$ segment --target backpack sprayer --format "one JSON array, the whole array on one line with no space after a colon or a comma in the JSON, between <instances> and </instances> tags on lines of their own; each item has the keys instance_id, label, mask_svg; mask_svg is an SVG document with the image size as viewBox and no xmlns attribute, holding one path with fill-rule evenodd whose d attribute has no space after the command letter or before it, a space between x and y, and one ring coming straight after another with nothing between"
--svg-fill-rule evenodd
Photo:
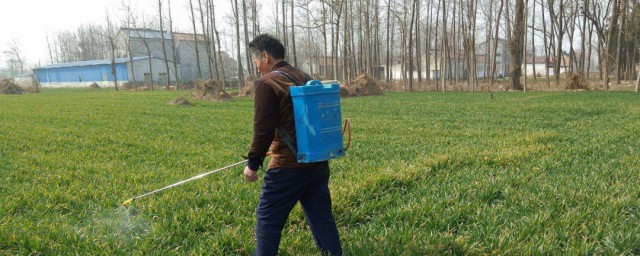
<instances>
[{"instance_id":1,"label":"backpack sprayer","mask_svg":"<svg viewBox=\"0 0 640 256\"><path fill-rule=\"evenodd\" d=\"M283 127L278 127L277 131L280 137L296 156L297 162L302 163L309 163L323 161L344 156L346 151L349 147L351 139L351 126L350 119L345 119L344 127L341 127L341 115L339 91L339 85L335 83L329 84L324 84L316 80L311 80L304 86L290 86L290 93L292 97L297 141L297 145L293 145L293 141ZM248 159L186 179L156 190L134 197L123 202L121 206L125 206L139 199L183 184L232 167L246 163ZM343 147L343 137L348 126L349 131L347 145ZM290 78L296 85L298 84L294 79L284 72L276 72Z\"/></svg>"}]
</instances>

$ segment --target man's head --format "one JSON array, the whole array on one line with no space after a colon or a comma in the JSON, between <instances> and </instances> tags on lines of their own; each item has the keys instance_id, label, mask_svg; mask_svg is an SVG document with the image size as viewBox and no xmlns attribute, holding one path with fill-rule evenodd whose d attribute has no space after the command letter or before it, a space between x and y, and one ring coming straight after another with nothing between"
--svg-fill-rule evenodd
<instances>
[{"instance_id":1,"label":"man's head","mask_svg":"<svg viewBox=\"0 0 640 256\"><path fill-rule=\"evenodd\" d=\"M266 34L260 34L253 39L249 44L249 49L253 57L257 69L262 76L270 72L271 67L277 62L284 59L285 55L285 49L282 43L276 38L270 35Z\"/></svg>"}]
</instances>

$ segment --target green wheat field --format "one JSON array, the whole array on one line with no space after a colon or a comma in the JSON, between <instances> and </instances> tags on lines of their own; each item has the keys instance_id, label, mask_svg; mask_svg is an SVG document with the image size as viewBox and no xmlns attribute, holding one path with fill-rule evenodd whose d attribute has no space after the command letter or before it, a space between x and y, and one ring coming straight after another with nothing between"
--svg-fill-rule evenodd
<instances>
[{"instance_id":1,"label":"green wheat field","mask_svg":"<svg viewBox=\"0 0 640 256\"><path fill-rule=\"evenodd\" d=\"M342 99L343 117L351 118L353 125L352 143L346 157L331 161L333 208L346 255L640 255L640 96L630 92L517 92L495 93L427 92L423 93L387 93L383 96ZM39 94L0 95L0 255L250 255L255 248L254 227L261 182L247 183L241 178L242 167L236 167L136 201L128 207L119 206L124 200L241 160L251 143L253 106L251 98L236 98L228 102L194 101L195 107L173 107L166 103L177 96L189 96L185 91L118 92L111 90L51 89ZM285 228L280 249L281 255L314 255L318 253L300 207L296 205Z\"/></svg>"}]
</instances>

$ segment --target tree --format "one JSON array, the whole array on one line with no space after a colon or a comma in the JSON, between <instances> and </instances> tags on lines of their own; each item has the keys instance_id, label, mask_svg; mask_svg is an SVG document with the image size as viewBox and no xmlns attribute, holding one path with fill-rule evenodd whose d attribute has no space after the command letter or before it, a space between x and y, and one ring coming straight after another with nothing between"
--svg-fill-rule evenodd
<instances>
[{"instance_id":1,"label":"tree","mask_svg":"<svg viewBox=\"0 0 640 256\"><path fill-rule=\"evenodd\" d=\"M125 4L125 0L121 0L122 9L125 13L125 19L124 19L126 23L128 28L135 28L135 20L134 15L129 2ZM133 53L131 45L130 36L129 32L121 30L121 33L128 33L123 37L127 48L127 55L129 58L129 63L133 63ZM137 84L136 74L134 65L130 66L133 84L136 91L138 87Z\"/></svg>"},{"instance_id":2,"label":"tree","mask_svg":"<svg viewBox=\"0 0 640 256\"><path fill-rule=\"evenodd\" d=\"M618 22L618 18L620 14L620 0L613 0L613 11L610 20L607 37L605 50L603 56L604 63L603 67L604 73L603 85L605 90L609 90L609 82L610 58L611 60L610 52L612 48L613 40L615 33L615 28Z\"/></svg>"},{"instance_id":3,"label":"tree","mask_svg":"<svg viewBox=\"0 0 640 256\"><path fill-rule=\"evenodd\" d=\"M409 30L409 40L407 50L408 48L409 54L409 91L413 91L413 73L414 69L413 64L413 50L412 52L413 44L413 34L414 22L416 18L416 11L418 3L418 1L417 0L413 0L411 4L412 8L411 9L411 18ZM418 58L419 60L419 55Z\"/></svg>"},{"instance_id":4,"label":"tree","mask_svg":"<svg viewBox=\"0 0 640 256\"><path fill-rule=\"evenodd\" d=\"M526 27L524 8L524 0L515 0L516 7L516 14L512 31L512 33L509 38L509 47L512 61L511 62L510 72L511 76L511 85L512 89L517 90L523 90L522 86L520 83L520 79L522 72L522 64L524 47L525 25Z\"/></svg>"},{"instance_id":5,"label":"tree","mask_svg":"<svg viewBox=\"0 0 640 256\"><path fill-rule=\"evenodd\" d=\"M115 38L115 27L112 23L108 12L106 12L106 16L107 30L105 35L104 35L108 40L110 44L111 50L111 72L113 77L114 87L117 92L118 90L118 84L117 73L116 64L115 62L117 46Z\"/></svg>"},{"instance_id":6,"label":"tree","mask_svg":"<svg viewBox=\"0 0 640 256\"><path fill-rule=\"evenodd\" d=\"M22 53L22 45L18 39L11 39L8 44L8 50L4 51L3 53L8 56L6 62L11 71L15 74L19 70L20 75L24 74L24 68L26 61Z\"/></svg>"},{"instance_id":7,"label":"tree","mask_svg":"<svg viewBox=\"0 0 640 256\"><path fill-rule=\"evenodd\" d=\"M498 12L498 14L495 19L495 26L493 32L495 33L493 38L494 40L492 53L491 60L490 84L492 87L495 79L497 53L499 41L499 30L500 18L502 15L503 10L505 1L510 1L508 0L500 0L500 6Z\"/></svg>"},{"instance_id":8,"label":"tree","mask_svg":"<svg viewBox=\"0 0 640 256\"><path fill-rule=\"evenodd\" d=\"M198 79L202 79L202 72L200 63L200 56L198 44L197 35L196 23L193 6L192 0L189 0L189 5L191 14L191 18L193 30L193 34L195 39L195 47L196 63L198 75Z\"/></svg>"},{"instance_id":9,"label":"tree","mask_svg":"<svg viewBox=\"0 0 640 256\"><path fill-rule=\"evenodd\" d=\"M174 34L173 26L173 22L171 8L171 1L167 0L168 10L169 11L168 15L169 29L171 36L171 44L173 60L173 64L175 79L175 90L181 89L179 87L179 77L177 65L178 60L177 59L176 44Z\"/></svg>"},{"instance_id":10,"label":"tree","mask_svg":"<svg viewBox=\"0 0 640 256\"><path fill-rule=\"evenodd\" d=\"M171 79L169 66L166 47L165 42L165 36L164 38L165 33L163 28L164 18L163 20L162 9L162 0L158 0L159 20L160 26L161 42L163 53L165 66L166 78L165 85L167 90L169 90L170 82ZM175 59L174 62L176 61Z\"/></svg>"},{"instance_id":11,"label":"tree","mask_svg":"<svg viewBox=\"0 0 640 256\"><path fill-rule=\"evenodd\" d=\"M292 56L293 66L297 67L298 65L297 60L296 43L295 38L296 34L295 31L295 19L294 4L294 0L291 0L291 9L290 13L291 17L291 28L292 52ZM246 32L246 23L245 25L245 34Z\"/></svg>"},{"instance_id":12,"label":"tree","mask_svg":"<svg viewBox=\"0 0 640 256\"><path fill-rule=\"evenodd\" d=\"M239 89L242 89L243 84L242 83L244 82L243 67L241 59L240 37L240 26L239 13L238 0L232 0L234 16L235 17L236 37L237 62L238 72L238 83Z\"/></svg>"},{"instance_id":13,"label":"tree","mask_svg":"<svg viewBox=\"0 0 640 256\"><path fill-rule=\"evenodd\" d=\"M208 27L208 23L205 23L205 16L207 11L208 13L209 8L202 8L202 0L198 0L198 6L200 14L200 22L205 43L205 52L207 57L208 77L209 79L213 79L213 67L214 65L212 55L211 43L209 39L207 25ZM194 34L194 41L196 46L200 40L197 34Z\"/></svg>"},{"instance_id":14,"label":"tree","mask_svg":"<svg viewBox=\"0 0 640 256\"><path fill-rule=\"evenodd\" d=\"M247 49L249 44L248 20L247 17L247 7L246 0L242 0L243 19L244 37L244 41L245 49ZM253 67L250 54L245 54L246 60L246 64L248 71L249 75L253 74L252 67ZM292 7L293 5L293 0L292 2Z\"/></svg>"}]
</instances>

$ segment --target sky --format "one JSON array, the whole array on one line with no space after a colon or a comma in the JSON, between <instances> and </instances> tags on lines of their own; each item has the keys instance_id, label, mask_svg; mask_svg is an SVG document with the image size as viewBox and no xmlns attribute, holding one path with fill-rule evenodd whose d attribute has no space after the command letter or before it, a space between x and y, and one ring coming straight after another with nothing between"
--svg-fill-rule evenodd
<instances>
[{"instance_id":1,"label":"sky","mask_svg":"<svg viewBox=\"0 0 640 256\"><path fill-rule=\"evenodd\" d=\"M39 64L44 65L49 63L49 57L46 37L48 33L50 41L56 33L67 30L73 31L82 24L106 24L105 18L107 10L114 15L119 15L120 0L0 0L0 67L5 67L6 53L9 42L15 39L22 48L22 52L29 65ZM171 0L173 18L177 31L192 32L191 18L188 8L188 0ZM151 15L157 14L157 0L130 0L131 4L137 11ZM218 24L222 24L224 17L232 13L229 0L214 0ZM164 5L168 0L163 0Z\"/></svg>"}]
</instances>

